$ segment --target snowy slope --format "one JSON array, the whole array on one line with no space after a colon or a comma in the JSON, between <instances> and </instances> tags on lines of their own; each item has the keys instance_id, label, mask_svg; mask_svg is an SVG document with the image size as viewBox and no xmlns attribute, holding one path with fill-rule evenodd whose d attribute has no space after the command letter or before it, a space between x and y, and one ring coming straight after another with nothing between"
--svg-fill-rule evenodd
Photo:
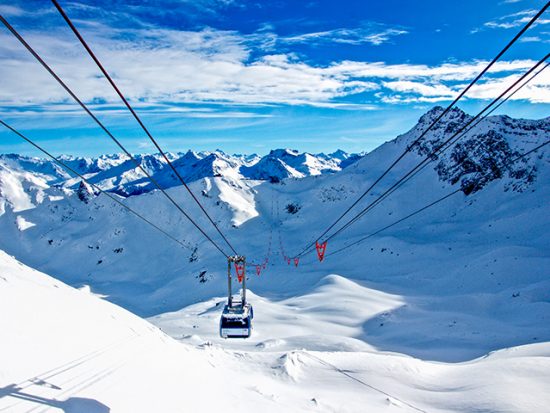
<instances>
[{"instance_id":1,"label":"snowy slope","mask_svg":"<svg viewBox=\"0 0 550 413\"><path fill-rule=\"evenodd\" d=\"M340 150L328 155L322 153L315 155L307 153L299 153L298 151L286 149L271 150L271 152L251 165L241 167L240 171L244 177L251 179L264 180L268 180L272 182L278 182L287 178L302 178L306 176L313 176L337 172L359 160L362 155L354 154L349 154Z\"/></svg>"},{"instance_id":2,"label":"snowy slope","mask_svg":"<svg viewBox=\"0 0 550 413\"><path fill-rule=\"evenodd\" d=\"M5 254L0 252L0 296L2 317L0 327L3 339L0 355L0 409L11 412L44 411L48 407L53 411L78 412L139 411L184 411L179 406L196 411L221 408L221 401L208 397L209 389L202 384L207 381L214 386L222 386L223 379L208 361L205 353L176 344L157 329L135 316L84 291L77 291L56 280L22 265ZM225 402L232 402L231 392L224 395ZM181 389L192 392L195 397L188 397Z\"/></svg>"},{"instance_id":3,"label":"snowy slope","mask_svg":"<svg viewBox=\"0 0 550 413\"><path fill-rule=\"evenodd\" d=\"M0 162L0 216L8 208L16 212L32 208L44 199L44 190L49 188L48 181L48 177L40 173L10 168L5 162Z\"/></svg>"},{"instance_id":4,"label":"snowy slope","mask_svg":"<svg viewBox=\"0 0 550 413\"><path fill-rule=\"evenodd\" d=\"M8 205L0 219L0 247L20 260L74 286L84 287L148 319L182 344L200 346L209 341L213 352L227 356L220 364L233 366L241 359L245 373L262 385L249 386L280 410L363 411L415 411L396 397L427 411L543 411L548 404L547 385L550 302L550 223L548 209L550 202L550 154L547 149L511 164L505 161L547 140L550 120L516 120L501 116L489 117L463 140L463 146L451 149L347 231L329 242L327 255L367 235L479 177L490 177L467 196L461 192L426 212L319 263L313 253L302 258L297 268L282 259L283 254L292 257L326 228L420 133L424 124L441 109L435 108L422 118L419 125L338 173L272 182L243 179L242 169L224 168L222 176L201 178L190 185L240 253L257 263L269 254L269 267L258 276L249 268L250 299L255 307L255 329L250 340L228 342L218 338L217 323L226 288L224 259L155 191L123 200L188 245L185 249L144 226L102 195L83 203L74 192L53 187L41 188L42 200L19 210ZM453 110L443 125L435 130L393 170L362 206L420 161L422 154L450 135L469 115ZM206 229L208 224L180 186L168 189ZM385 397L354 379L393 393ZM245 167L261 161L254 158ZM499 162L490 163L488 154ZM209 154L196 154L203 160Z\"/></svg>"},{"instance_id":5,"label":"snowy slope","mask_svg":"<svg viewBox=\"0 0 550 413\"><path fill-rule=\"evenodd\" d=\"M243 175L251 179L262 180L268 180L271 182L278 182L287 178L303 178L305 175L275 156L268 156L263 158L254 165L241 168Z\"/></svg>"},{"instance_id":6,"label":"snowy slope","mask_svg":"<svg viewBox=\"0 0 550 413\"><path fill-rule=\"evenodd\" d=\"M273 351L278 343L264 342L252 351L232 351L204 342L195 347L177 343L153 326L131 314L84 291L75 290L52 278L28 268L0 251L0 312L4 315L0 320L0 330L5 338L0 355L0 410L14 412L43 411L86 412L139 412L162 411L179 412L244 411L333 412L468 411L543 411L550 401L544 385L550 378L550 345L543 344L507 349L468 363L452 364L426 362L401 355L368 350L359 352ZM322 297L308 296L285 303L296 310L316 305ZM337 284L345 290L349 283L332 276L326 285ZM305 317L301 327L312 329L319 325ZM273 314L266 311L266 319L282 316L279 310ZM315 294L331 293L322 287ZM388 300L381 295L379 305ZM357 294L348 289L350 295L358 298ZM334 316L334 308L325 314Z\"/></svg>"},{"instance_id":7,"label":"snowy slope","mask_svg":"<svg viewBox=\"0 0 550 413\"><path fill-rule=\"evenodd\" d=\"M27 191L16 191L22 198L39 207L22 211L10 208L0 218L0 228L5 237L0 237L0 247L28 263L51 273L74 285L89 284L115 301L143 315L152 315L161 310L171 310L223 292L223 260L166 200L157 191L126 199L127 203L187 243L189 249L183 250L168 239L141 224L102 195L86 205L76 195L54 187L42 190L41 203L29 201ZM244 180L237 173L195 181L191 186L214 218L242 252L259 262L264 254L269 228L274 228L282 234L289 255L296 253L330 221L354 200L403 148L416 137L417 129L384 145L340 173L285 181L283 186ZM397 243L408 241L427 244L465 236L460 217L472 217L472 227L474 234L484 234L482 229L495 219L490 209L465 208L470 203L485 202L500 205L510 223L502 231L510 231L510 240L499 240L503 248L516 247L513 234L533 224L533 234L540 233L540 225L544 226L544 201L548 191L544 179L548 170L546 158L540 159L535 154L527 163L539 169L529 189L536 192L504 191L516 178L507 178L480 192L479 198L458 197L432 212L442 223L440 231L436 226L431 236L423 235L424 227L417 222L431 222L431 213L414 221L415 230L404 233L411 239L396 239ZM370 219L366 219L336 240L338 246L405 214L447 192L453 186L430 167L373 211ZM204 228L210 227L182 187L175 187L168 190ZM421 158L416 154L410 154L404 161L374 193L378 193ZM202 283L197 291L182 287L205 269L211 282ZM522 138L514 149L519 151L536 145L545 135L539 134ZM521 222L521 217L538 209L542 221ZM17 224L18 220L33 223L34 227L22 231ZM173 288L183 288L190 296L173 296ZM354 279L364 279L366 275L358 271L345 275ZM296 214L288 214L286 207L291 204L300 208ZM273 203L283 222L277 221L271 211ZM374 262L385 261L385 254L376 254ZM74 265L80 270L77 275L67 269ZM196 247L198 260L189 262ZM534 240L535 245L543 246L545 239ZM160 266L150 261L150 256L157 257ZM487 120L499 123L499 116ZM314 275L314 281L319 281L323 275ZM142 239L152 240L144 246ZM466 244L464 254L471 252Z\"/></svg>"}]
</instances>

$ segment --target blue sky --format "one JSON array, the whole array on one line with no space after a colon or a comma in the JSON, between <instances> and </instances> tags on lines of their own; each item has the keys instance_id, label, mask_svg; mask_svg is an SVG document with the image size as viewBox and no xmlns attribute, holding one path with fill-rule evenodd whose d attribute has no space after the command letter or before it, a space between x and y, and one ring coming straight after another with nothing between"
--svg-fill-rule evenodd
<instances>
[{"instance_id":1,"label":"blue sky","mask_svg":"<svg viewBox=\"0 0 550 413\"><path fill-rule=\"evenodd\" d=\"M462 1L453 2L425 0L253 1L231 0L120 0L84 2L59 0L163 147L171 151L222 149L230 153L265 153L273 148L286 147L313 152L329 152L339 148L352 152L369 151L411 128L426 110L449 102L546 2L535 0ZM117 152L117 148L3 27L0 31L0 117L56 154L92 155ZM125 144L133 153L154 151L144 134L122 105L49 1L12 1L0 4L0 12L29 42ZM459 106L473 114L550 50L550 12L546 12ZM539 118L550 115L550 68L499 110L514 117ZM0 153L37 154L7 131L0 130Z\"/></svg>"}]
</instances>

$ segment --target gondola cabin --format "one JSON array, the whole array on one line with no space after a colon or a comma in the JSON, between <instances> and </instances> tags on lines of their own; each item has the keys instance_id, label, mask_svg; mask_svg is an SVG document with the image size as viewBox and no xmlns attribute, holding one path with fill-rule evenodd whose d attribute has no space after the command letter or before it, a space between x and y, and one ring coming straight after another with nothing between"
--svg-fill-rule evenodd
<instances>
[{"instance_id":1,"label":"gondola cabin","mask_svg":"<svg viewBox=\"0 0 550 413\"><path fill-rule=\"evenodd\" d=\"M246 338L250 337L252 330L253 308L246 300L246 279L245 270L246 266L245 257L239 256L230 256L228 259L228 298L227 303L224 307L220 320L219 328L221 338ZM232 289L232 278L231 274L232 264L234 264L237 274L237 282L242 285L240 298L233 298Z\"/></svg>"},{"instance_id":2,"label":"gondola cabin","mask_svg":"<svg viewBox=\"0 0 550 413\"><path fill-rule=\"evenodd\" d=\"M240 303L233 303L233 306L225 305L220 320L220 336L223 338L247 338L251 336L252 326L253 310L251 304L245 304L244 306Z\"/></svg>"}]
</instances>

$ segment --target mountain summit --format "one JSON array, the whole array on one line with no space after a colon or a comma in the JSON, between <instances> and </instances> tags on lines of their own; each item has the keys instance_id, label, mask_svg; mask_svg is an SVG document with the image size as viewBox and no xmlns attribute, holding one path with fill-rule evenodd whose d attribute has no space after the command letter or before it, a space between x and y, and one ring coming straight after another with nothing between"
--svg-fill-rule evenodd
<instances>
[{"instance_id":1,"label":"mountain summit","mask_svg":"<svg viewBox=\"0 0 550 413\"><path fill-rule=\"evenodd\" d=\"M170 154L172 164L187 183L210 177L230 176L241 179L280 181L289 178L302 178L307 176L338 172L359 159L361 155L338 151L331 155L303 153L288 149L277 149L262 157L255 155L229 155L220 150L198 153L190 150L185 153ZM66 155L62 156L63 161L103 189L112 191L122 196L136 195L156 189L134 163L121 154L113 155L103 155L97 158L74 157ZM75 181L55 163L45 159L10 154L0 156L0 166L14 171L29 172L41 177L49 184L77 189L79 183ZM142 167L165 188L180 186L180 182L160 154L135 155Z\"/></svg>"}]
</instances>

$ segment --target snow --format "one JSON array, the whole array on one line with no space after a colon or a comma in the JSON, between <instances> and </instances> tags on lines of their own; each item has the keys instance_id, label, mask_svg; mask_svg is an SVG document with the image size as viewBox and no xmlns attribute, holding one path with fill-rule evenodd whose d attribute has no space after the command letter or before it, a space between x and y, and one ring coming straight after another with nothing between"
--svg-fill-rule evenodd
<instances>
[{"instance_id":1,"label":"snow","mask_svg":"<svg viewBox=\"0 0 550 413\"><path fill-rule=\"evenodd\" d=\"M222 176L232 180L255 179L267 179L272 176L282 179L290 177L300 177L336 172L350 165L359 156L341 151L332 155L300 153L296 151L284 150L275 150L263 157L256 155L228 155L221 151L195 153L190 150L185 153L168 154L172 164L187 183L215 176ZM155 186L148 181L141 170L123 153L113 155L103 155L98 158L86 158L67 156L61 156L61 160L69 166L103 189L114 191L121 195L136 195L154 190ZM72 188L79 185L80 179L71 177L52 161L47 159L33 158L12 154L10 155L0 155L0 171L5 165L12 173L20 170L30 172L48 182ZM161 154L135 155L138 162L163 188L170 188L181 184Z\"/></svg>"},{"instance_id":2,"label":"snow","mask_svg":"<svg viewBox=\"0 0 550 413\"><path fill-rule=\"evenodd\" d=\"M232 402L231 390L237 390L231 383L225 384L224 379L210 363L206 352L178 345L156 328L124 310L84 292L75 290L54 279L26 267L0 252L2 319L2 337L10 337L3 343L0 355L0 382L1 390L0 409L12 412L25 412L31 409L84 412L131 411L176 411L177 406L195 411L222 408L224 403ZM228 388L228 394L221 400L210 397L210 386L223 387Z\"/></svg>"},{"instance_id":3,"label":"snow","mask_svg":"<svg viewBox=\"0 0 550 413\"><path fill-rule=\"evenodd\" d=\"M253 333L249 340L226 340L219 338L219 318L225 302L227 263L156 190L127 198L123 201L184 242L185 249L147 227L102 195L81 202L74 189L53 186L64 180L31 161L28 172L13 160L1 170L22 184L15 194L27 194L32 205L19 211L14 196L0 197L7 207L0 219L0 248L16 258L0 252L0 330L4 339L0 353L0 411L52 410L104 412L199 411L446 412L548 412L550 373L550 288L549 153L546 149L520 163L536 173L530 182L506 173L469 196L459 193L430 210L319 263L313 253L301 258L298 268L283 261L282 255L294 256L340 214L419 133L419 125L338 173L315 175L313 160L307 177L275 183L245 179L242 171L263 161L257 157L229 159L224 153L186 155L216 167L189 185L237 249L252 263L270 258L266 269L257 277L254 267L248 267L248 300L254 307ZM457 188L435 169L436 161L348 230L328 243L327 254L353 242ZM482 141L489 129L501 134L512 151L524 152L547 139L548 120L530 121L491 116L471 136ZM182 186L167 191L218 240L216 235ZM373 193L379 194L422 158L413 151ZM287 150L272 159L279 165L302 155ZM449 133L445 124L427 138L427 145ZM93 174L109 173L116 186L115 164ZM451 167L454 159L449 152L437 160ZM420 120L423 124L438 113L435 109ZM452 112L451 120L465 117L459 112ZM120 185L126 192L133 181ZM30 269L17 260L54 277Z\"/></svg>"},{"instance_id":4,"label":"snow","mask_svg":"<svg viewBox=\"0 0 550 413\"><path fill-rule=\"evenodd\" d=\"M45 195L44 191L49 187L48 182L52 177L44 174L41 168L36 172L33 164L29 171L21 168L20 160L16 160L15 156L4 155L0 155L0 217L4 214L7 206L14 212L22 211L33 208L44 201ZM50 164L47 169L51 169L54 167ZM38 161L40 165L44 161ZM21 163L26 165L26 161Z\"/></svg>"},{"instance_id":5,"label":"snow","mask_svg":"<svg viewBox=\"0 0 550 413\"><path fill-rule=\"evenodd\" d=\"M360 286L356 283L336 275L325 276L310 292L282 300L271 300L248 291L247 297L254 307L254 330L252 338L244 342L223 340L219 337L217 327L224 297L217 297L172 313L166 313L149 320L173 337L196 344L204 340L231 348L253 351L267 348L279 350L291 350L304 347L313 350L359 351L373 348L355 337L362 336L362 326L366 321L380 313L397 308L404 304L401 298Z\"/></svg>"},{"instance_id":6,"label":"snow","mask_svg":"<svg viewBox=\"0 0 550 413\"><path fill-rule=\"evenodd\" d=\"M232 223L236 226L240 226L245 222L259 215L257 211L256 212L253 191L250 187L243 187L228 183L228 179L213 178L219 194L219 199L229 206L233 213Z\"/></svg>"},{"instance_id":7,"label":"snow","mask_svg":"<svg viewBox=\"0 0 550 413\"><path fill-rule=\"evenodd\" d=\"M2 196L11 206L14 211L21 211L35 207L30 197L25 191L21 183L21 179L12 173L7 173L4 171L0 171L0 192Z\"/></svg>"},{"instance_id":8,"label":"snow","mask_svg":"<svg viewBox=\"0 0 550 413\"><path fill-rule=\"evenodd\" d=\"M281 351L276 342L267 342L251 351L230 350L225 346L203 342L199 347L178 343L145 321L118 307L83 291L76 290L50 277L26 267L4 253L0 253L0 303L2 336L10 338L3 345L0 354L0 409L11 412L44 411L91 412L208 411L246 411L250 410L304 412L314 409L324 412L395 411L544 411L550 400L545 384L550 380L550 344L543 343L505 349L466 363L437 363L370 349L322 352L309 350ZM327 295L332 288L343 288L355 297L353 283L331 275L310 297L286 303L290 305L318 306L314 294ZM380 301L367 311L373 311L395 299L381 296ZM303 323L320 330L316 320L303 317Z\"/></svg>"},{"instance_id":9,"label":"snow","mask_svg":"<svg viewBox=\"0 0 550 413\"><path fill-rule=\"evenodd\" d=\"M18 228L20 231L24 231L36 225L36 224L33 223L26 220L21 216L17 216L16 219L16 224Z\"/></svg>"}]
</instances>

